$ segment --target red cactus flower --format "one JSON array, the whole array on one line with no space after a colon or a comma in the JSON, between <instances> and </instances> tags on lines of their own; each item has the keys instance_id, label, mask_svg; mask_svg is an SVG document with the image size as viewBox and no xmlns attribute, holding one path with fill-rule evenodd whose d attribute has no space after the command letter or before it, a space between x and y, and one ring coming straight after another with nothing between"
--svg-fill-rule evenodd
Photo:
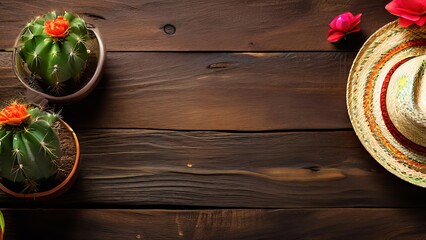
<instances>
[{"instance_id":1,"label":"red cactus flower","mask_svg":"<svg viewBox=\"0 0 426 240\"><path fill-rule=\"evenodd\" d=\"M65 37L68 35L69 31L69 21L63 18L65 17L62 16L58 16L57 19L53 20L46 20L44 24L45 28L44 27L44 32L49 35L49 36L58 38L61 37Z\"/></svg>"},{"instance_id":2,"label":"red cactus flower","mask_svg":"<svg viewBox=\"0 0 426 240\"><path fill-rule=\"evenodd\" d=\"M392 14L400 17L399 20L399 24L403 27L407 27L413 24L415 24L419 26L423 26L426 22L426 0L394 0L387 4L385 8Z\"/></svg>"},{"instance_id":3,"label":"red cactus flower","mask_svg":"<svg viewBox=\"0 0 426 240\"><path fill-rule=\"evenodd\" d=\"M7 106L2 110L0 112L0 125L9 124L7 125L17 126L19 125L31 115L27 113L27 105L24 104L20 104L16 102L13 102L13 103Z\"/></svg>"},{"instance_id":4,"label":"red cactus flower","mask_svg":"<svg viewBox=\"0 0 426 240\"><path fill-rule=\"evenodd\" d=\"M329 25L330 26L330 30L328 32L328 41L332 42L336 42L339 40L347 34L360 31L361 29L356 26L360 25L362 13L358 14L355 16L350 12L346 12L337 16L333 19Z\"/></svg>"}]
</instances>

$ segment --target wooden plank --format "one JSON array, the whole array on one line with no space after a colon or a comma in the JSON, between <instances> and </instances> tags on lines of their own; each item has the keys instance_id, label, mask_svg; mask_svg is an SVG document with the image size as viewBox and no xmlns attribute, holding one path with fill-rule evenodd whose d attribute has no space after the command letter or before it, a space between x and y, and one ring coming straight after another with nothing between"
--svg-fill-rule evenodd
<instances>
[{"instance_id":1,"label":"wooden plank","mask_svg":"<svg viewBox=\"0 0 426 240\"><path fill-rule=\"evenodd\" d=\"M12 69L12 61L11 54L7 53L0 53L0 102L6 101L12 98L21 97L25 96L25 90L24 88L17 79Z\"/></svg>"},{"instance_id":2,"label":"wooden plank","mask_svg":"<svg viewBox=\"0 0 426 240\"><path fill-rule=\"evenodd\" d=\"M308 209L286 210L281 209L273 210L250 209L196 210L114 210L73 209L65 210L16 210L5 210L6 230L5 239L23 240L30 239L73 239L86 240L101 239L105 240L128 239L290 239L423 239L426 233L424 217L426 213L425 209Z\"/></svg>"},{"instance_id":3,"label":"wooden plank","mask_svg":"<svg viewBox=\"0 0 426 240\"><path fill-rule=\"evenodd\" d=\"M329 0L279 1L273 0L237 1L219 0L215 1L203 0L178 1L168 0L145 0L111 1L107 3L100 1L43 1L29 2L25 0L3 0L0 5L0 49L13 47L14 41L20 30L31 18L52 9L73 11L81 14L89 22L99 27L106 41L108 49L114 51L212 51L216 50L223 51L233 50L244 51L320 50L327 50L358 49L365 40L378 28L396 18L383 9L390 0L365 0L351 1ZM364 16L361 23L362 32L349 37L347 41L343 41L339 44L332 44L327 41L328 24L336 15L350 10L355 14L362 12ZM165 34L164 27L167 23L175 26L175 34Z\"/></svg>"},{"instance_id":4,"label":"wooden plank","mask_svg":"<svg viewBox=\"0 0 426 240\"><path fill-rule=\"evenodd\" d=\"M36 204L7 197L4 193L0 193L0 201L3 207L76 207L103 206L107 207L176 206L254 208L341 207L406 207L425 206L426 192L422 189L406 183L389 173L371 158L361 145L353 132L349 131L327 132L252 133L204 132L125 130L92 130L77 132L81 142L82 160L82 168L77 182L67 194L53 201Z\"/></svg>"},{"instance_id":5,"label":"wooden plank","mask_svg":"<svg viewBox=\"0 0 426 240\"><path fill-rule=\"evenodd\" d=\"M320 129L351 128L346 109L346 79L355 54L330 52L326 53L148 53L133 52L129 53L109 53L104 77L95 92L84 101L73 106L64 107L63 115L76 129L89 128L138 128L161 129L219 130L241 130L246 131L296 129ZM9 73L0 76L0 80L15 85L11 68ZM10 59L10 53L0 53L0 59Z\"/></svg>"}]
</instances>

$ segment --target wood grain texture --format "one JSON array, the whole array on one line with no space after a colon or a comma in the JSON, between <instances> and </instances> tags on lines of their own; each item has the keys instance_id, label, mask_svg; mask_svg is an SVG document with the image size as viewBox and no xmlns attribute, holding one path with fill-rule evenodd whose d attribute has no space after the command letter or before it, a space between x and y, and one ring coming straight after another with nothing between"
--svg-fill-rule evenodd
<instances>
[{"instance_id":1,"label":"wood grain texture","mask_svg":"<svg viewBox=\"0 0 426 240\"><path fill-rule=\"evenodd\" d=\"M101 239L105 240L128 239L224 239L423 239L426 234L424 218L426 211L422 209L364 209L328 209L266 210L258 209L242 210L236 209L206 210L196 210L192 211L182 210L93 210L83 209L61 210L6 210L4 214L6 222L6 239L20 240L35 239L55 239L68 240L72 239L87 240Z\"/></svg>"},{"instance_id":2,"label":"wood grain texture","mask_svg":"<svg viewBox=\"0 0 426 240\"><path fill-rule=\"evenodd\" d=\"M356 52L369 36L386 23L397 18L383 8L390 0L363 0L353 1L331 0L276 0L216 1L198 0L178 1L170 0L42 1L2 0L0 4L0 101L28 94L12 73L10 50L20 30L32 17L50 10L69 10L79 14L102 31L109 53L103 79L95 91L85 100L74 105L53 106L76 131L80 140L82 156L81 172L74 186L61 197L48 202L14 199L0 192L0 203L6 222L6 239L83 239L139 239L423 239L425 235L426 191L402 181L385 170L363 148L351 127L347 114L345 99L347 76ZM353 34L333 45L326 40L329 23L333 17L345 11L363 14L360 33Z\"/></svg>"},{"instance_id":3,"label":"wood grain texture","mask_svg":"<svg viewBox=\"0 0 426 240\"><path fill-rule=\"evenodd\" d=\"M66 120L76 129L89 128L138 128L161 129L219 130L242 130L246 131L300 129L324 129L351 128L347 113L345 100L347 75L355 54L350 53L177 53L109 53L104 76L95 92L84 101L72 106L65 107L63 111ZM17 85L12 69L2 69L7 73L0 76L0 81L13 86ZM0 59L10 59L10 53L0 53ZM1 96L14 96L13 91Z\"/></svg>"},{"instance_id":4,"label":"wood grain texture","mask_svg":"<svg viewBox=\"0 0 426 240\"><path fill-rule=\"evenodd\" d=\"M383 9L390 0L364 0L352 1L330 0L303 0L295 1L259 0L237 1L219 0L215 1L201 0L180 1L168 0L129 0L124 2L120 1L39 1L29 2L25 0L3 0L0 4L0 49L13 47L14 41L20 30L31 18L52 9L73 11L81 14L87 21L99 27L106 41L108 49L114 51L210 51L274 51L297 50L329 50L358 49L367 38L377 29L392 20L397 19ZM348 37L348 41L343 41L338 44L332 44L327 41L328 25L333 17L346 11L351 11L355 14L362 12L363 16L361 27L363 31ZM167 23L175 26L176 30L175 34L171 35L166 34L163 28Z\"/></svg>"},{"instance_id":5,"label":"wood grain texture","mask_svg":"<svg viewBox=\"0 0 426 240\"><path fill-rule=\"evenodd\" d=\"M225 207L248 208L346 207L406 207L425 206L426 192L422 189L401 181L386 171L369 156L352 131L324 132L267 133L245 133L162 131L130 130L92 130L77 132L81 142L82 160L82 168L77 182L69 192L56 200L44 203L21 202L8 197L4 193L0 193L0 202L6 207L82 207L135 208L151 206Z\"/></svg>"},{"instance_id":6,"label":"wood grain texture","mask_svg":"<svg viewBox=\"0 0 426 240\"><path fill-rule=\"evenodd\" d=\"M25 90L24 88L17 79L12 69L12 61L11 54L7 53L0 53L0 101L6 101L9 99L19 96L23 97L24 95L25 97Z\"/></svg>"}]
</instances>

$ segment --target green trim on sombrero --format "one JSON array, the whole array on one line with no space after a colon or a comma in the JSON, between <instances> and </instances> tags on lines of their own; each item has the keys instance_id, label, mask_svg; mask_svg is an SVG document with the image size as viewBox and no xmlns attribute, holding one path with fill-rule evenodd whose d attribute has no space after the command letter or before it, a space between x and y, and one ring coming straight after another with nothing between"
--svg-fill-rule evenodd
<instances>
[{"instance_id":1,"label":"green trim on sombrero","mask_svg":"<svg viewBox=\"0 0 426 240\"><path fill-rule=\"evenodd\" d=\"M398 62L404 59L421 55L426 54L426 26L421 27L415 26L404 28L399 26L397 21L394 21L381 28L368 39L360 50L354 61L349 75L347 89L347 104L349 116L355 131L361 142L370 154L383 166L392 173L402 179L419 186L426 187L426 156L413 151L397 141L388 130L383 119L380 106L380 93L384 79L390 69Z\"/></svg>"}]
</instances>

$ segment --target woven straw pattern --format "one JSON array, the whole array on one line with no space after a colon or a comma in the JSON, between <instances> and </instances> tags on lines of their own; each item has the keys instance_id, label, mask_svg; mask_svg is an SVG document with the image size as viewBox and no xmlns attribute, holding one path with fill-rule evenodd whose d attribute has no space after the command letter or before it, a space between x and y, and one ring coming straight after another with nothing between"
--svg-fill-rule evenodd
<instances>
[{"instance_id":1,"label":"woven straw pattern","mask_svg":"<svg viewBox=\"0 0 426 240\"><path fill-rule=\"evenodd\" d=\"M386 94L387 102L387 108L389 116L392 122L397 129L402 134L413 144L409 144L409 147L415 145L420 146L416 149L421 149L424 155L426 148L422 147L426 145L426 127L425 122L426 118L424 109L426 105L424 102L425 98L423 93L426 93L424 73L426 68L426 55L422 55L411 59L399 67L394 73L387 89L382 92L382 96ZM401 141L407 146L407 141Z\"/></svg>"},{"instance_id":2,"label":"woven straw pattern","mask_svg":"<svg viewBox=\"0 0 426 240\"><path fill-rule=\"evenodd\" d=\"M383 83L389 71L397 64L405 59L426 54L426 26L422 27L413 26L408 28L403 28L399 26L397 20L386 25L380 29L369 38L359 52L353 64L349 75L347 89L347 104L349 116L355 131L361 142L367 150L382 166L395 175L406 181L419 186L426 187L426 156L410 149L403 145L395 139L386 126L381 110L380 99Z\"/></svg>"}]
</instances>

